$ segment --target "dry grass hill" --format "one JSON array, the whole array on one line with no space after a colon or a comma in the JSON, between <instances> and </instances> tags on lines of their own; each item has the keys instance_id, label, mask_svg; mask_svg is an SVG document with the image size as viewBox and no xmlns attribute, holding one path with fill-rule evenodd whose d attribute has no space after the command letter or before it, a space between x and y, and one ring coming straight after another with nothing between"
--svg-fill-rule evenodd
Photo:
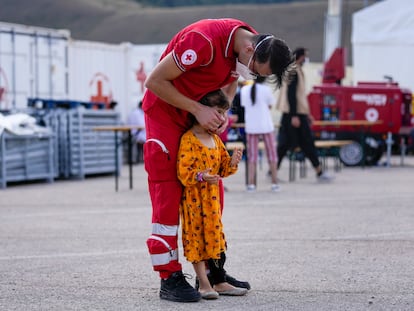
<instances>
[{"instance_id":1,"label":"dry grass hill","mask_svg":"<svg viewBox=\"0 0 414 311\"><path fill-rule=\"evenodd\" d=\"M172 35L184 26L199 19L206 18L232 17L241 19L251 24L260 32L269 32L286 40L292 48L301 45L309 47L313 61L321 61L323 56L324 19L327 12L328 0L318 1L306 1L283 4L253 5L235 5L173 8L144 8L131 0L0 0L0 21L55 28L62 28L70 30L73 38L79 40L101 41L110 43L129 42L136 44L161 43L168 42ZM354 12L364 7L365 0L344 0L342 44L350 49L351 17ZM349 64L351 59L348 54Z\"/></svg>"}]
</instances>

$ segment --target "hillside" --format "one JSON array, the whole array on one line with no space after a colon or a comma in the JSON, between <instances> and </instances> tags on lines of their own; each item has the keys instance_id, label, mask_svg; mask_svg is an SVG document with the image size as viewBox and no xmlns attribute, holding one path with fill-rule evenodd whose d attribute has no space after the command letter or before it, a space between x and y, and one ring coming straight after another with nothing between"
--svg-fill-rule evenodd
<instances>
[{"instance_id":1,"label":"hillside","mask_svg":"<svg viewBox=\"0 0 414 311\"><path fill-rule=\"evenodd\" d=\"M299 2L282 4L252 5L236 5L171 8L144 8L131 0L36 0L35 2L27 0L0 0L0 21L55 28L64 28L70 30L73 38L79 40L103 41L111 43L130 42L137 44L165 43L182 27L199 19L206 18L232 17L241 19L251 24L260 32L269 32L286 40L292 48L301 45L308 47L313 61L321 61L323 56L324 19L326 14L328 1ZM343 18L343 45L350 49L351 18L352 13L362 8L365 1L361 0L344 1ZM350 63L350 55L347 56Z\"/></svg>"}]
</instances>

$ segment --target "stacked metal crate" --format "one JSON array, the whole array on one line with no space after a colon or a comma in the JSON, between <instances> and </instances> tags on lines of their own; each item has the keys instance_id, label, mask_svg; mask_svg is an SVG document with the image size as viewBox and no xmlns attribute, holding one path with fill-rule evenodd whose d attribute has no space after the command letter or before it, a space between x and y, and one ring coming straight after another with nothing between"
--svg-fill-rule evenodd
<instances>
[{"instance_id":1,"label":"stacked metal crate","mask_svg":"<svg viewBox=\"0 0 414 311\"><path fill-rule=\"evenodd\" d=\"M3 132L0 138L0 188L5 188L8 182L16 182L32 180L46 180L53 183L55 173L53 159L53 134L45 134L15 135L7 132Z\"/></svg>"},{"instance_id":2,"label":"stacked metal crate","mask_svg":"<svg viewBox=\"0 0 414 311\"><path fill-rule=\"evenodd\" d=\"M69 155L68 134L68 120L68 113L66 109L58 109L60 108L44 111L43 110L41 119L47 126L51 128L54 134L54 158L53 158L55 170L55 176L56 178L60 177L67 178L70 176L68 160Z\"/></svg>"},{"instance_id":3,"label":"stacked metal crate","mask_svg":"<svg viewBox=\"0 0 414 311\"><path fill-rule=\"evenodd\" d=\"M84 106L77 105L76 108L68 109L62 109L60 108L47 110L42 119L47 126L51 127L56 139L54 143L55 149L54 163L56 170L56 177L65 178L78 178L83 179L87 175L110 173L117 173L116 162L121 163L122 153L122 148L116 148L115 134L110 131L95 131L94 128L101 126L119 125L120 121L120 114L112 110L94 109L85 109ZM119 136L117 140L122 139ZM114 156L117 152L117 158Z\"/></svg>"},{"instance_id":4,"label":"stacked metal crate","mask_svg":"<svg viewBox=\"0 0 414 311\"><path fill-rule=\"evenodd\" d=\"M120 115L117 111L103 109L99 104L62 101L45 100L41 102L43 106L35 107L34 102L30 103L27 113L35 117L38 122L51 129L51 134L13 135L5 131L0 137L0 188L6 188L7 182L45 179L50 182L57 178L77 178L82 179L89 175L113 173L118 173L117 165L122 164L122 148L117 148L117 144L121 144L122 137L119 133L117 138L113 131L96 131L95 127L116 125L120 125Z\"/></svg>"},{"instance_id":5,"label":"stacked metal crate","mask_svg":"<svg viewBox=\"0 0 414 311\"><path fill-rule=\"evenodd\" d=\"M116 164L121 162L122 148L116 148L116 141L120 140L115 138L115 134L110 131L95 131L94 128L101 126L119 125L120 119L118 113L110 110L99 110L85 109L81 107L80 108L68 110L67 129L67 144L68 148L67 161L69 176L83 178L87 175L117 172ZM114 155L118 149L117 157Z\"/></svg>"}]
</instances>

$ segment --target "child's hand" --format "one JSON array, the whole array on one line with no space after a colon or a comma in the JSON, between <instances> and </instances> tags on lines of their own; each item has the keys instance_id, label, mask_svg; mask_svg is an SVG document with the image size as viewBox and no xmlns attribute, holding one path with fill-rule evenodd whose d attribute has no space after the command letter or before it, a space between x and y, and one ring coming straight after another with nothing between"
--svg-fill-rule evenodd
<instances>
[{"instance_id":1,"label":"child's hand","mask_svg":"<svg viewBox=\"0 0 414 311\"><path fill-rule=\"evenodd\" d=\"M233 152L230 165L233 167L233 166L237 166L238 164L241 160L243 153L242 149L240 148L235 148L233 151Z\"/></svg>"},{"instance_id":2,"label":"child's hand","mask_svg":"<svg viewBox=\"0 0 414 311\"><path fill-rule=\"evenodd\" d=\"M210 174L211 168L210 168L203 171L202 172L203 180L208 183L211 184L218 184L220 177L219 175L214 175Z\"/></svg>"}]
</instances>

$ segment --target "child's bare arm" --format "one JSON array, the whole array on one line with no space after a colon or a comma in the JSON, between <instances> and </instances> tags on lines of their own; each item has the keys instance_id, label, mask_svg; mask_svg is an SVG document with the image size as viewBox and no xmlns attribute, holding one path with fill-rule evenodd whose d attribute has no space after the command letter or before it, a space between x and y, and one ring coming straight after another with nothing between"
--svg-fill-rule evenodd
<instances>
[{"instance_id":1,"label":"child's bare arm","mask_svg":"<svg viewBox=\"0 0 414 311\"><path fill-rule=\"evenodd\" d=\"M233 151L230 164L233 167L238 165L241 160L243 153L242 149L240 148L235 148Z\"/></svg>"}]
</instances>

